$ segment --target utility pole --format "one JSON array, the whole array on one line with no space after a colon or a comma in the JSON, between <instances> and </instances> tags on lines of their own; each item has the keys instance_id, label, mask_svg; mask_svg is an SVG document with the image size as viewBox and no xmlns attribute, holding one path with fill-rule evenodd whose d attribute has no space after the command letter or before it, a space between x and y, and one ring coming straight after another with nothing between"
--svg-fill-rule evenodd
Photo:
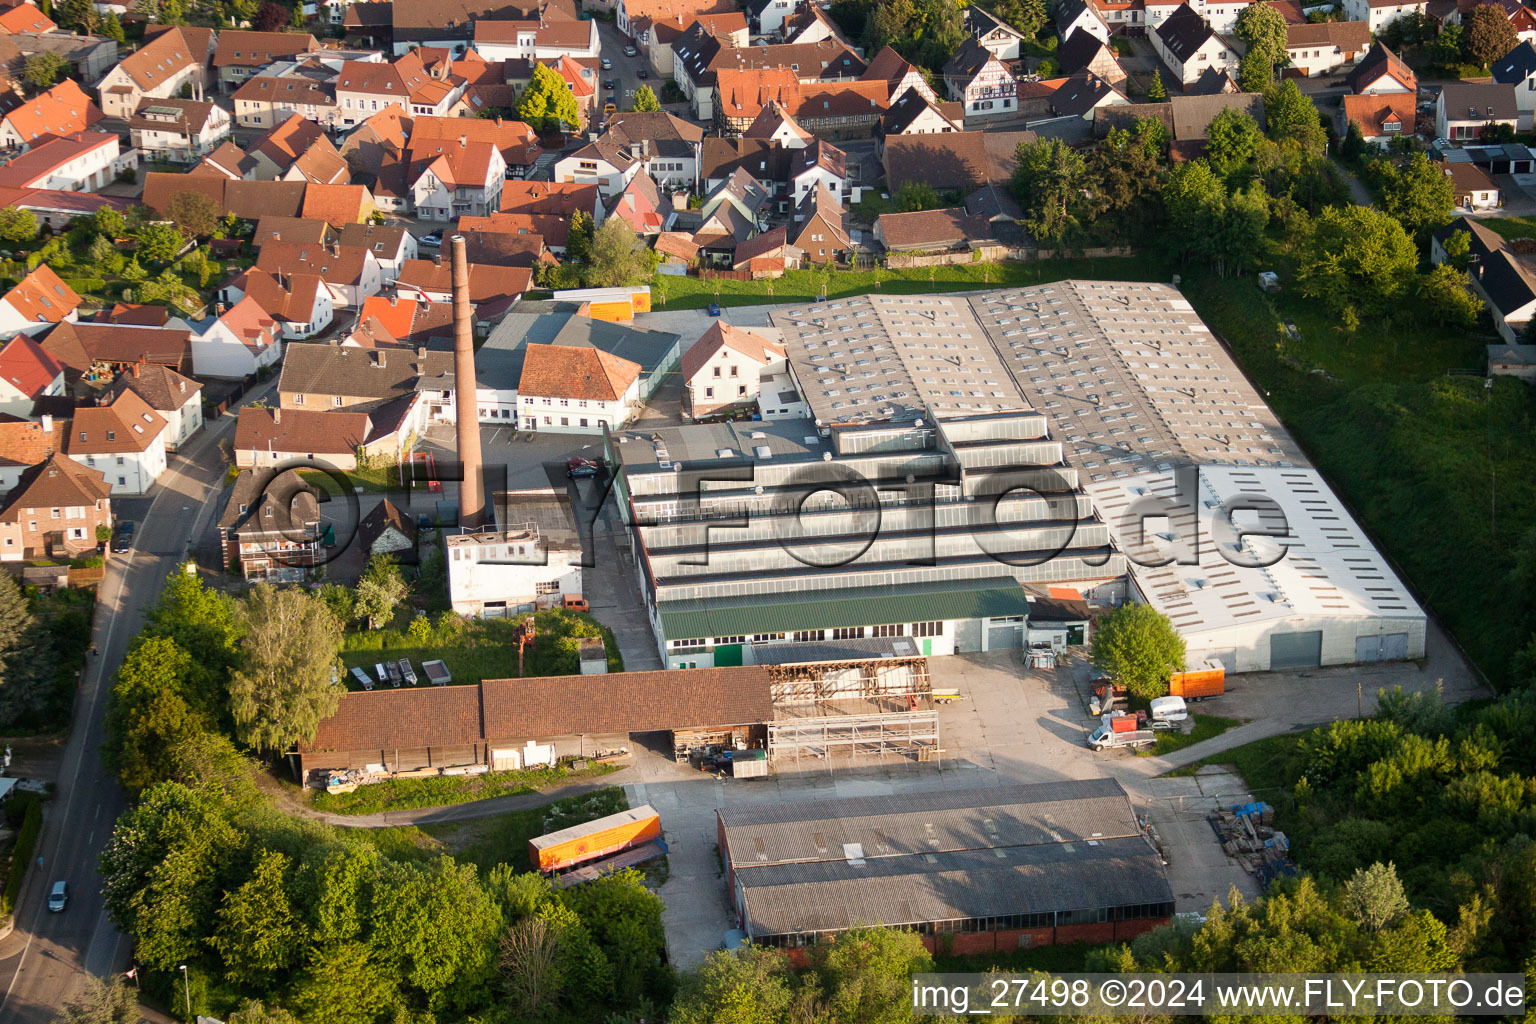
<instances>
[{"instance_id":1,"label":"utility pole","mask_svg":"<svg viewBox=\"0 0 1536 1024\"><path fill-rule=\"evenodd\" d=\"M191 1020L192 1014L190 999L190 989L187 970L187 965L182 964L178 966L183 975L186 1001L186 1010L188 1019Z\"/></svg>"}]
</instances>

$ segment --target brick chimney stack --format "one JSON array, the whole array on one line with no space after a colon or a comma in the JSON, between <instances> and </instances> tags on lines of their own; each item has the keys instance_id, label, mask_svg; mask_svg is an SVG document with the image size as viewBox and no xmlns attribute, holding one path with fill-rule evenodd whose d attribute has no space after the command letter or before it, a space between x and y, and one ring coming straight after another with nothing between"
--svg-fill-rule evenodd
<instances>
[{"instance_id":1,"label":"brick chimney stack","mask_svg":"<svg viewBox=\"0 0 1536 1024\"><path fill-rule=\"evenodd\" d=\"M484 523L485 499L483 492L481 436L478 421L476 374L474 365L473 310L470 300L469 268L466 241L463 235L457 234L451 237L451 269L454 334L454 363L457 446L463 473L459 491L459 510L461 526L478 527Z\"/></svg>"}]
</instances>

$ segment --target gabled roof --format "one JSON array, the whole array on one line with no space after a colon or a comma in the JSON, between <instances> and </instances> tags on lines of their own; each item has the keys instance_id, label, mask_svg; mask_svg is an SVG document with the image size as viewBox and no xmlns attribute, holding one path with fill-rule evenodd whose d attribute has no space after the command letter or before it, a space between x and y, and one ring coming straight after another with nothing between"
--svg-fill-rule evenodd
<instances>
[{"instance_id":1,"label":"gabled roof","mask_svg":"<svg viewBox=\"0 0 1536 1024\"><path fill-rule=\"evenodd\" d=\"M965 27L972 35L980 37L997 31L1001 31L1021 39L1026 38L1022 32L983 9L973 4L965 9ZM1064 25L1070 22L1059 22Z\"/></svg>"},{"instance_id":2,"label":"gabled roof","mask_svg":"<svg viewBox=\"0 0 1536 1024\"><path fill-rule=\"evenodd\" d=\"M96 362L124 365L143 362L154 362L172 366L184 366L190 357L190 331L179 328L149 328L115 324L78 323L65 320L59 324L41 341L42 347L69 370L84 373Z\"/></svg>"},{"instance_id":3,"label":"gabled roof","mask_svg":"<svg viewBox=\"0 0 1536 1024\"><path fill-rule=\"evenodd\" d=\"M178 27L170 27L157 34L138 50L125 57L116 67L125 74L143 91L150 91L163 85L184 69L202 66L207 58L206 42L199 47L194 38L196 31Z\"/></svg>"},{"instance_id":4,"label":"gabled roof","mask_svg":"<svg viewBox=\"0 0 1536 1024\"><path fill-rule=\"evenodd\" d=\"M406 298L371 296L365 300L359 314L359 323L372 321L382 327L393 342L414 348L426 346L435 341L451 341L453 334L453 315L451 302L436 302Z\"/></svg>"},{"instance_id":5,"label":"gabled roof","mask_svg":"<svg viewBox=\"0 0 1536 1024\"><path fill-rule=\"evenodd\" d=\"M87 130L101 120L104 115L74 80L65 79L47 91L21 104L5 114L3 120L25 141L29 143L49 135L62 136ZM25 4L12 11L30 6Z\"/></svg>"},{"instance_id":6,"label":"gabled roof","mask_svg":"<svg viewBox=\"0 0 1536 1024\"><path fill-rule=\"evenodd\" d=\"M773 100L766 105L743 133L742 138L767 140L773 138L782 130L787 130L790 136L806 141L813 139L814 135L805 129L793 118L779 101Z\"/></svg>"},{"instance_id":7,"label":"gabled roof","mask_svg":"<svg viewBox=\"0 0 1536 1024\"><path fill-rule=\"evenodd\" d=\"M118 135L94 131L73 133L66 136L49 136L39 139L30 150L13 159L0 170L0 185L19 187L35 187L45 178L84 156L119 145Z\"/></svg>"},{"instance_id":8,"label":"gabled roof","mask_svg":"<svg viewBox=\"0 0 1536 1024\"><path fill-rule=\"evenodd\" d=\"M943 113L922 94L917 89L909 87L890 107L882 123L882 133L886 136L895 136L903 134L925 111L931 110L943 117ZM956 132L961 131L963 126L945 117Z\"/></svg>"},{"instance_id":9,"label":"gabled roof","mask_svg":"<svg viewBox=\"0 0 1536 1024\"><path fill-rule=\"evenodd\" d=\"M370 427L369 416L364 412L259 408L247 407L240 408L234 440L234 451L267 451L351 455L367 440Z\"/></svg>"},{"instance_id":10,"label":"gabled roof","mask_svg":"<svg viewBox=\"0 0 1536 1024\"><path fill-rule=\"evenodd\" d=\"M1206 96L1174 96L1170 98L1174 142L1204 140L1211 121L1225 109L1237 109L1252 116L1262 131L1266 124L1262 93L1234 93Z\"/></svg>"},{"instance_id":11,"label":"gabled roof","mask_svg":"<svg viewBox=\"0 0 1536 1024\"><path fill-rule=\"evenodd\" d=\"M833 235L829 241L838 249L852 249L852 243L846 228L846 212L840 202L823 183L818 182L815 188L808 192L796 208L796 218L801 227L795 239L795 244L799 244L801 236L815 218L819 217Z\"/></svg>"},{"instance_id":12,"label":"gabled roof","mask_svg":"<svg viewBox=\"0 0 1536 1024\"><path fill-rule=\"evenodd\" d=\"M843 151L817 137L810 145L791 151L789 175L796 180L813 169L823 169L840 178L846 177L846 155Z\"/></svg>"},{"instance_id":13,"label":"gabled roof","mask_svg":"<svg viewBox=\"0 0 1536 1024\"><path fill-rule=\"evenodd\" d=\"M241 537L263 536L300 537L314 529L320 518L315 486L305 483L292 468L275 474L268 470L243 470L238 474L218 523L220 532L232 530Z\"/></svg>"},{"instance_id":14,"label":"gabled roof","mask_svg":"<svg viewBox=\"0 0 1536 1024\"><path fill-rule=\"evenodd\" d=\"M264 155L283 172L307 151L323 142L334 151L325 135L324 129L316 122L296 113L267 131L263 136L247 147L247 153Z\"/></svg>"},{"instance_id":15,"label":"gabled roof","mask_svg":"<svg viewBox=\"0 0 1536 1024\"><path fill-rule=\"evenodd\" d=\"M991 223L984 217L968 217L963 208L953 208L906 213L883 213L878 220L885 243L888 249L933 248L948 248L967 241L979 241L992 238Z\"/></svg>"},{"instance_id":16,"label":"gabled roof","mask_svg":"<svg viewBox=\"0 0 1536 1024\"><path fill-rule=\"evenodd\" d=\"M112 393L117 394L130 389L152 408L161 413L176 411L195 398L202 389L203 385L169 367L153 363L147 363L141 366L136 366L119 377L114 383Z\"/></svg>"},{"instance_id":17,"label":"gabled roof","mask_svg":"<svg viewBox=\"0 0 1536 1024\"><path fill-rule=\"evenodd\" d=\"M805 123L816 117L846 117L869 113L878 119L888 106L890 85L884 81L823 81L801 83L794 72L786 68L754 69L736 69L724 68L718 71L717 97L719 116L750 121L755 118L765 104L777 98L797 120Z\"/></svg>"},{"instance_id":18,"label":"gabled roof","mask_svg":"<svg viewBox=\"0 0 1536 1024\"><path fill-rule=\"evenodd\" d=\"M942 73L945 78L968 82L978 74L990 63L998 59L974 37L968 37L961 47L946 64Z\"/></svg>"},{"instance_id":19,"label":"gabled roof","mask_svg":"<svg viewBox=\"0 0 1536 1024\"><path fill-rule=\"evenodd\" d=\"M384 498L362 518L357 529L358 540L363 544L365 550L371 550L372 546L388 528L397 530L413 545L416 541L416 526L412 517L401 510L387 498Z\"/></svg>"},{"instance_id":20,"label":"gabled roof","mask_svg":"<svg viewBox=\"0 0 1536 1024\"><path fill-rule=\"evenodd\" d=\"M99 501L109 498L111 489L101 472L87 467L59 453L54 453L45 460L23 472L15 486L9 491L0 507L0 521L13 522L19 520L24 511L32 509L70 507L92 507Z\"/></svg>"},{"instance_id":21,"label":"gabled roof","mask_svg":"<svg viewBox=\"0 0 1536 1024\"><path fill-rule=\"evenodd\" d=\"M1440 99L1443 104L1448 121L1477 121L1516 120L1519 114L1514 86L1510 84L1490 83L1461 83L1450 83L1443 87Z\"/></svg>"},{"instance_id":22,"label":"gabled roof","mask_svg":"<svg viewBox=\"0 0 1536 1024\"><path fill-rule=\"evenodd\" d=\"M248 102L264 102L286 106L314 106L320 108L335 107L337 103L333 90L329 85L296 75L272 76L257 75L248 79L233 93L233 100Z\"/></svg>"},{"instance_id":23,"label":"gabled roof","mask_svg":"<svg viewBox=\"0 0 1536 1024\"><path fill-rule=\"evenodd\" d=\"M213 68L236 67L263 67L279 58L288 57L318 49L320 44L309 33L273 31L269 32L229 29L220 32L212 60Z\"/></svg>"},{"instance_id":24,"label":"gabled roof","mask_svg":"<svg viewBox=\"0 0 1536 1024\"><path fill-rule=\"evenodd\" d=\"M256 266L263 271L276 274L315 274L331 285L357 285L361 283L366 266L371 255L367 250L295 242L279 241L264 243L259 254Z\"/></svg>"},{"instance_id":25,"label":"gabled roof","mask_svg":"<svg viewBox=\"0 0 1536 1024\"><path fill-rule=\"evenodd\" d=\"M340 227L338 240L340 245L371 249L378 258L390 257L399 252L403 243L410 233L404 224L379 224L351 222Z\"/></svg>"},{"instance_id":26,"label":"gabled roof","mask_svg":"<svg viewBox=\"0 0 1536 1024\"><path fill-rule=\"evenodd\" d=\"M1345 85L1348 91L1359 93L1365 85L1386 74L1394 78L1406 87L1409 92L1416 92L1417 80L1415 73L1395 54L1382 43L1376 42L1345 78Z\"/></svg>"},{"instance_id":27,"label":"gabled roof","mask_svg":"<svg viewBox=\"0 0 1536 1024\"><path fill-rule=\"evenodd\" d=\"M1186 3L1182 3L1169 17L1153 30L1174 57L1182 62L1188 61L1206 42L1217 36L1208 23Z\"/></svg>"},{"instance_id":28,"label":"gabled roof","mask_svg":"<svg viewBox=\"0 0 1536 1024\"><path fill-rule=\"evenodd\" d=\"M1523 307L1536 301L1536 276L1507 250L1498 249L1477 263L1474 280L1487 296L1489 301L1502 316L1511 317Z\"/></svg>"},{"instance_id":29,"label":"gabled roof","mask_svg":"<svg viewBox=\"0 0 1536 1024\"><path fill-rule=\"evenodd\" d=\"M1448 224L1436 230L1433 234L1434 239L1442 244L1455 232L1466 232L1469 236L1469 255L1477 256L1480 261L1485 259L1494 252L1506 247L1507 243L1504 238L1483 225L1480 221L1462 215Z\"/></svg>"},{"instance_id":30,"label":"gabled roof","mask_svg":"<svg viewBox=\"0 0 1536 1024\"><path fill-rule=\"evenodd\" d=\"M219 322L251 349L258 350L268 347L278 340L280 332L277 320L248 292L242 299L219 317Z\"/></svg>"},{"instance_id":31,"label":"gabled roof","mask_svg":"<svg viewBox=\"0 0 1536 1024\"><path fill-rule=\"evenodd\" d=\"M704 140L700 153L700 179L706 181L729 177L739 170L744 170L753 178L763 182L783 183L790 180L789 170L793 154L799 151L784 148L766 139L731 139L709 138Z\"/></svg>"},{"instance_id":32,"label":"gabled roof","mask_svg":"<svg viewBox=\"0 0 1536 1024\"><path fill-rule=\"evenodd\" d=\"M273 319L294 324L308 325L312 321L316 301L320 293L328 287L322 278L312 273L283 273L280 280L275 274L253 267L234 279L231 283L242 291L247 299L252 300Z\"/></svg>"},{"instance_id":33,"label":"gabled roof","mask_svg":"<svg viewBox=\"0 0 1536 1024\"><path fill-rule=\"evenodd\" d=\"M596 349L563 345L530 344L526 347L518 393L546 397L611 402L621 399L640 375L641 365Z\"/></svg>"},{"instance_id":34,"label":"gabled roof","mask_svg":"<svg viewBox=\"0 0 1536 1024\"><path fill-rule=\"evenodd\" d=\"M408 146L411 150L425 152L459 141L490 144L498 149L507 163L513 165L533 164L541 152L535 133L530 126L522 121L480 118L417 116L411 121Z\"/></svg>"},{"instance_id":35,"label":"gabled roof","mask_svg":"<svg viewBox=\"0 0 1536 1024\"><path fill-rule=\"evenodd\" d=\"M780 225L744 241L739 242L734 253L733 269L741 269L754 260L764 257L772 257L783 258L785 249L789 247L786 225Z\"/></svg>"},{"instance_id":36,"label":"gabled roof","mask_svg":"<svg viewBox=\"0 0 1536 1024\"><path fill-rule=\"evenodd\" d=\"M304 192L302 214L305 218L323 220L337 228L360 222L372 209L371 194L363 185L309 183Z\"/></svg>"},{"instance_id":37,"label":"gabled roof","mask_svg":"<svg viewBox=\"0 0 1536 1024\"><path fill-rule=\"evenodd\" d=\"M130 128L142 131L175 131L189 138L200 134L208 125L217 107L211 102L177 99L161 99L145 97L140 99L137 108L129 120Z\"/></svg>"},{"instance_id":38,"label":"gabled roof","mask_svg":"<svg viewBox=\"0 0 1536 1024\"><path fill-rule=\"evenodd\" d=\"M0 414L0 466L30 466L38 464L59 449L67 432L69 420L55 420L46 430L42 422L23 419L5 414Z\"/></svg>"},{"instance_id":39,"label":"gabled roof","mask_svg":"<svg viewBox=\"0 0 1536 1024\"><path fill-rule=\"evenodd\" d=\"M639 234L646 235L660 233L667 219L657 185L649 175L641 173L636 175L612 201L609 208L610 215L617 216Z\"/></svg>"},{"instance_id":40,"label":"gabled roof","mask_svg":"<svg viewBox=\"0 0 1536 1024\"><path fill-rule=\"evenodd\" d=\"M242 178L245 171L245 162L249 159L243 150L233 142L226 140L204 158L198 167L206 167L233 180Z\"/></svg>"},{"instance_id":41,"label":"gabled roof","mask_svg":"<svg viewBox=\"0 0 1536 1024\"><path fill-rule=\"evenodd\" d=\"M1505 56L1494 63L1492 67L1492 76L1495 82L1506 84L1519 84L1536 73L1536 46L1529 40L1523 40Z\"/></svg>"},{"instance_id":42,"label":"gabled roof","mask_svg":"<svg viewBox=\"0 0 1536 1024\"><path fill-rule=\"evenodd\" d=\"M595 209L599 195L599 187L595 184L555 183L550 182L510 180L503 184L500 211L507 212L568 217L579 209L590 216Z\"/></svg>"},{"instance_id":43,"label":"gabled roof","mask_svg":"<svg viewBox=\"0 0 1536 1024\"><path fill-rule=\"evenodd\" d=\"M62 364L27 335L19 334L0 347L0 378L30 399L35 399L57 379L64 369Z\"/></svg>"},{"instance_id":44,"label":"gabled roof","mask_svg":"<svg viewBox=\"0 0 1536 1024\"><path fill-rule=\"evenodd\" d=\"M423 146L413 145L411 149L411 167L409 177L413 185L429 172L450 191L460 188L483 188L488 184L501 178L502 174L497 165L498 149L489 142L432 141Z\"/></svg>"},{"instance_id":45,"label":"gabled roof","mask_svg":"<svg viewBox=\"0 0 1536 1024\"><path fill-rule=\"evenodd\" d=\"M1398 130L1395 134L1411 135L1415 124L1416 108L1416 93L1386 93L1377 95L1363 94L1347 94L1341 97L1342 111L1347 122L1351 121L1360 124L1364 138L1378 138L1385 134L1382 130L1384 124L1397 124Z\"/></svg>"},{"instance_id":46,"label":"gabled roof","mask_svg":"<svg viewBox=\"0 0 1536 1024\"><path fill-rule=\"evenodd\" d=\"M231 181L224 182L223 203L225 211L245 220L255 220L267 213L285 213L290 216L301 216L307 189L317 187L301 181ZM195 179L183 178L188 182Z\"/></svg>"},{"instance_id":47,"label":"gabled roof","mask_svg":"<svg viewBox=\"0 0 1536 1024\"><path fill-rule=\"evenodd\" d=\"M1056 91L1051 102L1051 111L1058 116L1084 116L1111 96L1118 96L1122 101L1127 97L1098 75L1085 73L1071 76L1063 86ZM1074 35L1086 35L1086 33L1074 33Z\"/></svg>"},{"instance_id":48,"label":"gabled roof","mask_svg":"<svg viewBox=\"0 0 1536 1024\"><path fill-rule=\"evenodd\" d=\"M1288 49L1295 48L1336 46L1345 54L1359 53L1371 45L1370 23L1366 21L1330 21L1317 23L1306 23L1287 26L1286 45Z\"/></svg>"},{"instance_id":49,"label":"gabled roof","mask_svg":"<svg viewBox=\"0 0 1536 1024\"><path fill-rule=\"evenodd\" d=\"M664 232L658 235L653 245L653 249L658 253L675 258L685 263L691 263L697 256L699 247L688 234L680 232Z\"/></svg>"},{"instance_id":50,"label":"gabled roof","mask_svg":"<svg viewBox=\"0 0 1536 1024\"><path fill-rule=\"evenodd\" d=\"M47 264L40 264L0 299L9 305L28 322L36 323L45 322L58 323L79 307L82 301L70 286L64 283Z\"/></svg>"},{"instance_id":51,"label":"gabled roof","mask_svg":"<svg viewBox=\"0 0 1536 1024\"><path fill-rule=\"evenodd\" d=\"M972 189L990 182L1010 180L1013 172L1018 144L1035 140L1036 134L1030 131L970 131L933 134L906 135L887 137L885 163L888 181L892 190L909 181L925 182L937 189L963 188Z\"/></svg>"},{"instance_id":52,"label":"gabled roof","mask_svg":"<svg viewBox=\"0 0 1536 1024\"><path fill-rule=\"evenodd\" d=\"M49 32L57 28L56 23L31 3L21 2L0 13L0 28L11 34L40 34Z\"/></svg>"},{"instance_id":53,"label":"gabled roof","mask_svg":"<svg viewBox=\"0 0 1536 1024\"><path fill-rule=\"evenodd\" d=\"M532 270L524 267L507 267L470 263L470 299L477 304L507 300L528 290L532 283ZM404 262L397 282L397 289L414 288L426 293L451 295L451 266L447 260L440 262L429 259L411 259Z\"/></svg>"},{"instance_id":54,"label":"gabled roof","mask_svg":"<svg viewBox=\"0 0 1536 1024\"><path fill-rule=\"evenodd\" d=\"M142 398L130 389L116 395L109 405L80 407L76 409L66 445L68 455L119 454L145 451L161 443L161 435L168 422Z\"/></svg>"},{"instance_id":55,"label":"gabled roof","mask_svg":"<svg viewBox=\"0 0 1536 1024\"><path fill-rule=\"evenodd\" d=\"M259 249L266 243L283 241L299 243L316 244L334 243L337 239L334 229L324 220L298 217L267 215L259 220L252 238L252 246Z\"/></svg>"},{"instance_id":56,"label":"gabled roof","mask_svg":"<svg viewBox=\"0 0 1536 1024\"><path fill-rule=\"evenodd\" d=\"M680 371L685 381L694 376L716 352L726 348L737 352L761 366L785 358L785 349L781 344L765 339L745 329L736 327L717 319L682 357Z\"/></svg>"},{"instance_id":57,"label":"gabled roof","mask_svg":"<svg viewBox=\"0 0 1536 1024\"><path fill-rule=\"evenodd\" d=\"M1086 69L1106 51L1112 62L1118 66L1118 59L1113 49L1097 37L1083 29L1075 29L1058 46L1056 57L1062 74L1070 76L1079 71Z\"/></svg>"},{"instance_id":58,"label":"gabled roof","mask_svg":"<svg viewBox=\"0 0 1536 1024\"><path fill-rule=\"evenodd\" d=\"M439 377L453 372L453 355L451 351L429 351L422 355L410 350L369 350L325 344L289 344L285 351L279 383L280 393L308 393L331 394L366 400L392 399L413 393L418 377Z\"/></svg>"}]
</instances>

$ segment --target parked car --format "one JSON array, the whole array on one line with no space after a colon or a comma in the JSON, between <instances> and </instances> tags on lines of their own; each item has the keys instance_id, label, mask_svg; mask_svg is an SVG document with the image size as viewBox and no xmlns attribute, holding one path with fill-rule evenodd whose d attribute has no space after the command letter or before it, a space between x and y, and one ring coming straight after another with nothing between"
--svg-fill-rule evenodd
<instances>
[{"instance_id":1,"label":"parked car","mask_svg":"<svg viewBox=\"0 0 1536 1024\"><path fill-rule=\"evenodd\" d=\"M613 114L617 111L617 107L610 96L610 102L605 104L603 112L605 116Z\"/></svg>"},{"instance_id":2,"label":"parked car","mask_svg":"<svg viewBox=\"0 0 1536 1024\"><path fill-rule=\"evenodd\" d=\"M63 912L66 908L69 896L67 882L60 879L53 884L48 897L47 905L50 912Z\"/></svg>"},{"instance_id":3,"label":"parked car","mask_svg":"<svg viewBox=\"0 0 1536 1024\"><path fill-rule=\"evenodd\" d=\"M637 77L643 80L649 78L648 70L643 66L637 70Z\"/></svg>"},{"instance_id":4,"label":"parked car","mask_svg":"<svg viewBox=\"0 0 1536 1024\"><path fill-rule=\"evenodd\" d=\"M613 66L611 59L607 57L603 57L600 61L601 69L605 71L612 70Z\"/></svg>"},{"instance_id":5,"label":"parked car","mask_svg":"<svg viewBox=\"0 0 1536 1024\"><path fill-rule=\"evenodd\" d=\"M623 48L623 52L626 57L633 57L637 56L637 49L632 45L627 45Z\"/></svg>"},{"instance_id":6,"label":"parked car","mask_svg":"<svg viewBox=\"0 0 1536 1024\"><path fill-rule=\"evenodd\" d=\"M414 686L418 683L418 678L413 669L408 659L401 659L398 663L399 669L406 684Z\"/></svg>"},{"instance_id":7,"label":"parked car","mask_svg":"<svg viewBox=\"0 0 1536 1024\"><path fill-rule=\"evenodd\" d=\"M708 305L707 312L710 317L717 317L721 316L721 308L718 304L712 303Z\"/></svg>"},{"instance_id":8,"label":"parked car","mask_svg":"<svg viewBox=\"0 0 1536 1024\"><path fill-rule=\"evenodd\" d=\"M135 521L127 520L118 520L112 539L112 550L123 551L131 550L135 529Z\"/></svg>"},{"instance_id":9,"label":"parked car","mask_svg":"<svg viewBox=\"0 0 1536 1024\"><path fill-rule=\"evenodd\" d=\"M593 460L579 456L570 458L566 462L566 470L568 478L587 478L594 477L598 474L599 464Z\"/></svg>"},{"instance_id":10,"label":"parked car","mask_svg":"<svg viewBox=\"0 0 1536 1024\"><path fill-rule=\"evenodd\" d=\"M417 240L419 247L432 248L440 248L442 244L442 231L435 231L419 237Z\"/></svg>"},{"instance_id":11,"label":"parked car","mask_svg":"<svg viewBox=\"0 0 1536 1024\"><path fill-rule=\"evenodd\" d=\"M616 89L616 85L614 79L606 79L603 83L603 88L611 92Z\"/></svg>"},{"instance_id":12,"label":"parked car","mask_svg":"<svg viewBox=\"0 0 1536 1024\"><path fill-rule=\"evenodd\" d=\"M371 690L374 684L372 678L368 675L366 671L359 667L354 667L349 671L353 679L366 690Z\"/></svg>"}]
</instances>

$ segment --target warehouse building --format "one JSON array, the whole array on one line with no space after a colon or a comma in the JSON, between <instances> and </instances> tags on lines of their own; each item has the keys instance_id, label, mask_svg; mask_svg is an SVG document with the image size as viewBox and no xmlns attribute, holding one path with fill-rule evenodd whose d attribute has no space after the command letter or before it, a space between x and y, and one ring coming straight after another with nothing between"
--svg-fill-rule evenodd
<instances>
[{"instance_id":1,"label":"warehouse building","mask_svg":"<svg viewBox=\"0 0 1536 1024\"><path fill-rule=\"evenodd\" d=\"M831 941L838 933L857 926L878 924L915 930L930 950L966 954L1003 952L1053 943L1126 941L1171 919L1175 901L1160 858L1148 841L1123 788L1112 778L796 803L756 803L717 810L718 840L732 903L740 927L753 943L788 949L797 960L804 960L806 948Z\"/></svg>"},{"instance_id":2,"label":"warehouse building","mask_svg":"<svg viewBox=\"0 0 1536 1024\"><path fill-rule=\"evenodd\" d=\"M1170 618L1186 641L1190 664L1214 659L1233 672L1296 669L1425 656L1426 614L1236 364L1175 288L1155 283L1069 281L973 296L970 303L1032 408L1049 418L1051 431L1129 563L1124 599L1147 601Z\"/></svg>"}]
</instances>

